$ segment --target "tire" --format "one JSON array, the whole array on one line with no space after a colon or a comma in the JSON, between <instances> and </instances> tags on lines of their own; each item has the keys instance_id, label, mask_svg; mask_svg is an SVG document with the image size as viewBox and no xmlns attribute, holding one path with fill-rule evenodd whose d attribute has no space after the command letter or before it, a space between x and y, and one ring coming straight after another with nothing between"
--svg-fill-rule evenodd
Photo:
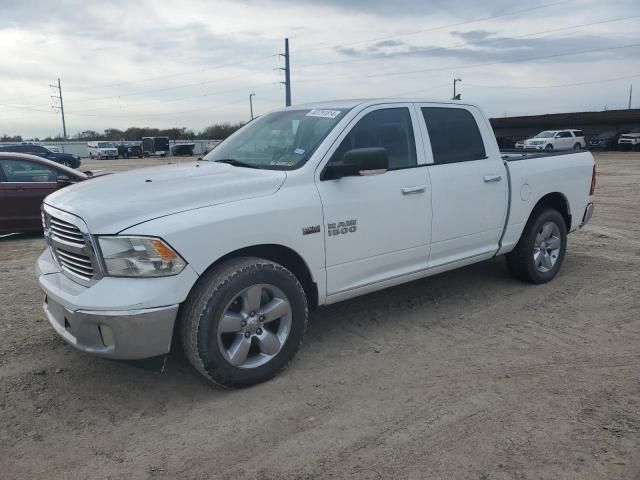
<instances>
[{"instance_id":1,"label":"tire","mask_svg":"<svg viewBox=\"0 0 640 480\"><path fill-rule=\"evenodd\" d=\"M575 145L574 143L573 149L576 150L580 149L582 148L580 143L576 143Z\"/></svg>"},{"instance_id":2,"label":"tire","mask_svg":"<svg viewBox=\"0 0 640 480\"><path fill-rule=\"evenodd\" d=\"M70 162L66 160L62 162L62 165L67 167L72 168L72 166Z\"/></svg>"},{"instance_id":3,"label":"tire","mask_svg":"<svg viewBox=\"0 0 640 480\"><path fill-rule=\"evenodd\" d=\"M93 155L90 151L89 155L90 159L93 159Z\"/></svg>"},{"instance_id":4,"label":"tire","mask_svg":"<svg viewBox=\"0 0 640 480\"><path fill-rule=\"evenodd\" d=\"M97 155L98 160L102 160L102 156L101 153L98 153L98 157Z\"/></svg>"},{"instance_id":5,"label":"tire","mask_svg":"<svg viewBox=\"0 0 640 480\"><path fill-rule=\"evenodd\" d=\"M218 385L234 388L250 386L271 379L291 361L300 346L306 329L308 314L306 295L299 281L289 270L274 262L252 257L244 257L230 260L213 269L202 277L191 291L181 311L180 320L180 334L184 350L192 365L207 378ZM269 308L274 318L269 319Z\"/></svg>"},{"instance_id":6,"label":"tire","mask_svg":"<svg viewBox=\"0 0 640 480\"><path fill-rule=\"evenodd\" d=\"M540 208L533 212L514 250L506 255L507 264L511 273L520 280L535 284L541 284L551 281L556 275L560 269L565 257L567 241L567 231L563 216L556 209ZM549 237L544 237L548 232L549 225L552 233ZM545 253L540 253L540 244L545 249ZM550 248L556 245L559 240L558 249Z\"/></svg>"},{"instance_id":7,"label":"tire","mask_svg":"<svg viewBox=\"0 0 640 480\"><path fill-rule=\"evenodd\" d=\"M554 149L553 145L552 144L548 144L547 146L546 144L545 150L549 151L553 151Z\"/></svg>"}]
</instances>

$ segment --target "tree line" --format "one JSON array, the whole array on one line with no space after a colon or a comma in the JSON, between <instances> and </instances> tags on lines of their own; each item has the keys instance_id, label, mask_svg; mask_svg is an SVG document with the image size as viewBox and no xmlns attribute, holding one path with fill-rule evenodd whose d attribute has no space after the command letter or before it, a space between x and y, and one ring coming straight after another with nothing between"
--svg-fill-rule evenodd
<instances>
[{"instance_id":1,"label":"tree line","mask_svg":"<svg viewBox=\"0 0 640 480\"><path fill-rule=\"evenodd\" d=\"M139 141L142 137L165 136L173 140L216 139L225 139L245 124L243 122L233 123L226 122L209 126L198 132L196 132L185 127L162 129L147 127L130 127L124 130L113 128L108 128L101 132L92 130L85 130L77 133L68 138L68 140L87 141L101 140L112 141ZM23 139L22 135L9 135L5 134L0 137L0 141L6 142L37 141L63 141L62 137L52 137Z\"/></svg>"}]
</instances>

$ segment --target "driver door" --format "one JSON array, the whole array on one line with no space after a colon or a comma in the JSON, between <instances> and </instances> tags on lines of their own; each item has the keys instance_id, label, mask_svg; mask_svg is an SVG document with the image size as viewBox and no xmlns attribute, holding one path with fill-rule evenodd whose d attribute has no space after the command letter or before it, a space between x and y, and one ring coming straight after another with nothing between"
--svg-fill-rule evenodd
<instances>
[{"instance_id":1,"label":"driver door","mask_svg":"<svg viewBox=\"0 0 640 480\"><path fill-rule=\"evenodd\" d=\"M346 292L373 290L410 274L427 269L430 238L431 210L431 196L421 137L413 134L419 131L415 111L410 103L369 107L359 114L337 140L335 146L318 168L316 183L323 204L328 302L336 301L350 295ZM380 147L386 148L389 159L389 170L383 173L342 177L338 179L323 179L323 173L330 162L340 162L345 152L353 149Z\"/></svg>"}]
</instances>

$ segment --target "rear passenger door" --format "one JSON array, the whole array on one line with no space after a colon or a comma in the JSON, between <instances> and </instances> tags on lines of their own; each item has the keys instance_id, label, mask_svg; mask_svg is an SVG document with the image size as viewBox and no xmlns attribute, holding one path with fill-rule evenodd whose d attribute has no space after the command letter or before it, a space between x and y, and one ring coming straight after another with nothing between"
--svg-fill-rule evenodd
<instances>
[{"instance_id":1,"label":"rear passenger door","mask_svg":"<svg viewBox=\"0 0 640 480\"><path fill-rule=\"evenodd\" d=\"M492 256L497 250L505 219L507 203L507 184L506 171L491 130L481 113L476 108L450 105L440 107L427 104L418 104L421 115L421 123L429 165L428 169L431 181L432 227L429 267L434 268L466 260Z\"/></svg>"}]
</instances>

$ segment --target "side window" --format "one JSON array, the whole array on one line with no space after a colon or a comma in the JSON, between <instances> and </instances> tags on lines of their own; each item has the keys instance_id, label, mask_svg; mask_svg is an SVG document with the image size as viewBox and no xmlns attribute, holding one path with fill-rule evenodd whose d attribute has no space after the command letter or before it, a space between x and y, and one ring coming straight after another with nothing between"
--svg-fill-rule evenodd
<instances>
[{"instance_id":1,"label":"side window","mask_svg":"<svg viewBox=\"0 0 640 480\"><path fill-rule=\"evenodd\" d=\"M560 132L558 135L559 138L567 138L571 137L571 133L569 132Z\"/></svg>"},{"instance_id":2,"label":"side window","mask_svg":"<svg viewBox=\"0 0 640 480\"><path fill-rule=\"evenodd\" d=\"M457 108L423 107L422 111L429 135L435 164L444 164L478 160L486 158L486 153L483 140L473 115L468 110Z\"/></svg>"},{"instance_id":3,"label":"side window","mask_svg":"<svg viewBox=\"0 0 640 480\"><path fill-rule=\"evenodd\" d=\"M405 107L397 108L382 109L371 112L361 118L344 139L331 158L331 162L340 162L346 152L353 149L379 147L386 148L389 160L389 170L394 170L416 166L417 160L414 134L409 109Z\"/></svg>"},{"instance_id":4,"label":"side window","mask_svg":"<svg viewBox=\"0 0 640 480\"><path fill-rule=\"evenodd\" d=\"M35 145L29 145L25 150L25 151L39 154L42 153L49 153L49 151L45 148L41 146Z\"/></svg>"},{"instance_id":5,"label":"side window","mask_svg":"<svg viewBox=\"0 0 640 480\"><path fill-rule=\"evenodd\" d=\"M26 182L30 183L35 182L55 182L59 173L56 170L44 165L24 160L14 159L2 159L0 162L1 167L7 182L18 182L22 183Z\"/></svg>"},{"instance_id":6,"label":"side window","mask_svg":"<svg viewBox=\"0 0 640 480\"><path fill-rule=\"evenodd\" d=\"M573 131L573 132L576 137L580 137L584 136L584 135L583 131L579 130L577 130Z\"/></svg>"}]
</instances>

